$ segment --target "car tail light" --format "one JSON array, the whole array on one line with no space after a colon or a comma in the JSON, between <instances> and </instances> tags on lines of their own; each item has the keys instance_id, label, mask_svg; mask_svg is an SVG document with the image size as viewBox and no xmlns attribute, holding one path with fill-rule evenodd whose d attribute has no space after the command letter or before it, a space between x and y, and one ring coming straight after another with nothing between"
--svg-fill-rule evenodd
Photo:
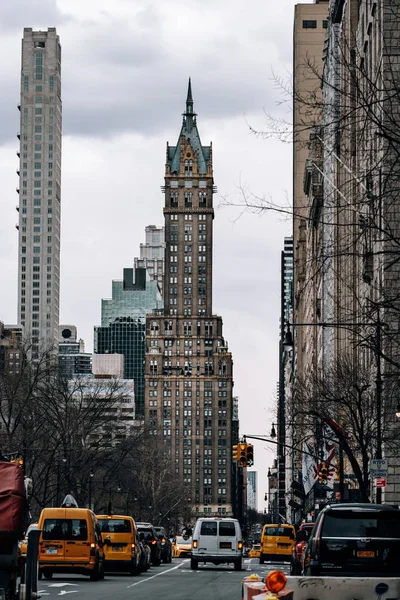
<instances>
[{"instance_id":1,"label":"car tail light","mask_svg":"<svg viewBox=\"0 0 400 600\"><path fill-rule=\"evenodd\" d=\"M243 543L242 541L238 541L238 549L242 549L243 547Z\"/></svg>"},{"instance_id":2,"label":"car tail light","mask_svg":"<svg viewBox=\"0 0 400 600\"><path fill-rule=\"evenodd\" d=\"M135 543L132 543L131 545L132 549L135 549L136 546Z\"/></svg>"},{"instance_id":3,"label":"car tail light","mask_svg":"<svg viewBox=\"0 0 400 600\"><path fill-rule=\"evenodd\" d=\"M198 546L198 542L197 540L193 540L193 548L197 548Z\"/></svg>"},{"instance_id":4,"label":"car tail light","mask_svg":"<svg viewBox=\"0 0 400 600\"><path fill-rule=\"evenodd\" d=\"M96 545L95 543L91 543L90 546L90 556L95 556L96 552Z\"/></svg>"},{"instance_id":5,"label":"car tail light","mask_svg":"<svg viewBox=\"0 0 400 600\"><path fill-rule=\"evenodd\" d=\"M152 540L152 542L151 542L153 545L156 544L156 540Z\"/></svg>"},{"instance_id":6,"label":"car tail light","mask_svg":"<svg viewBox=\"0 0 400 600\"><path fill-rule=\"evenodd\" d=\"M164 537L161 539L162 543L165 543L166 541L166 540Z\"/></svg>"}]
</instances>

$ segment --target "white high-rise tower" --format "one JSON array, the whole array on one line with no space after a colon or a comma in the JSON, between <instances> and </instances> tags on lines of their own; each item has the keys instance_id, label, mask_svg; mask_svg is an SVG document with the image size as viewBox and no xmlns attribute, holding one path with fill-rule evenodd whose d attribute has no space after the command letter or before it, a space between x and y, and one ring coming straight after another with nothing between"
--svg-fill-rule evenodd
<instances>
[{"instance_id":1,"label":"white high-rise tower","mask_svg":"<svg viewBox=\"0 0 400 600\"><path fill-rule=\"evenodd\" d=\"M18 318L24 329L24 334L32 343L33 357L37 356L40 348L57 347L59 318L61 171L61 138L62 114L61 91L61 47L55 27L44 31L34 31L30 28L25 28L22 43L20 118L20 151L16 154L20 157L19 180L19 263L18 292Z\"/></svg>"}]
</instances>

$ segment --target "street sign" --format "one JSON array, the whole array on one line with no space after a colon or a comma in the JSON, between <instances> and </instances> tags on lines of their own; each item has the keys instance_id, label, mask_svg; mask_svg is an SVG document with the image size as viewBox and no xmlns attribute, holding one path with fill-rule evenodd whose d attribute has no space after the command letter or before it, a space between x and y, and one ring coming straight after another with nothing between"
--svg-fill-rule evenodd
<instances>
[{"instance_id":1,"label":"street sign","mask_svg":"<svg viewBox=\"0 0 400 600\"><path fill-rule=\"evenodd\" d=\"M383 478L387 477L388 473L388 459L370 459L370 476L373 478Z\"/></svg>"},{"instance_id":2,"label":"street sign","mask_svg":"<svg viewBox=\"0 0 400 600\"><path fill-rule=\"evenodd\" d=\"M386 486L386 478L382 477L384 478L377 478L376 481L376 488L385 488Z\"/></svg>"}]
</instances>

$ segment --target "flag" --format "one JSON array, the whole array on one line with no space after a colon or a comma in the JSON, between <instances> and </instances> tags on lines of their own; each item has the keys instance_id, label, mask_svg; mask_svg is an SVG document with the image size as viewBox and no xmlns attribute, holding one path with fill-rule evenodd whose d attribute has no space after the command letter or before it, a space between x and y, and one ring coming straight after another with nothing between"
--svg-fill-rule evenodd
<instances>
[{"instance_id":1,"label":"flag","mask_svg":"<svg viewBox=\"0 0 400 600\"><path fill-rule=\"evenodd\" d=\"M312 456L315 452L314 446L308 441L303 442L302 469L302 477L305 494L308 494L314 485L317 479L318 471L318 467L316 459Z\"/></svg>"},{"instance_id":2,"label":"flag","mask_svg":"<svg viewBox=\"0 0 400 600\"><path fill-rule=\"evenodd\" d=\"M326 462L328 467L328 478L326 486L333 489L334 477L336 472L336 468L332 464L334 460L335 454L335 441L336 437L334 432L329 426L324 424L322 430L323 441L322 448L322 460Z\"/></svg>"}]
</instances>

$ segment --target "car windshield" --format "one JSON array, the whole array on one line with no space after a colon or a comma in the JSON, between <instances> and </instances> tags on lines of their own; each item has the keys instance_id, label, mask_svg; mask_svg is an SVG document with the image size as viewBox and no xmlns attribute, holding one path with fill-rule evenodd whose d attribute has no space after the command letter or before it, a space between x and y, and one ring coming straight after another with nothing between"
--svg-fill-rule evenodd
<instances>
[{"instance_id":1,"label":"car windshield","mask_svg":"<svg viewBox=\"0 0 400 600\"><path fill-rule=\"evenodd\" d=\"M291 528L287 527L267 527L264 533L264 536L283 536L291 538L289 539L294 539L293 531Z\"/></svg>"},{"instance_id":2,"label":"car windshield","mask_svg":"<svg viewBox=\"0 0 400 600\"><path fill-rule=\"evenodd\" d=\"M187 537L177 536L176 539L176 544L185 545L191 545L192 541L192 539L191 537Z\"/></svg>"},{"instance_id":3,"label":"car windshield","mask_svg":"<svg viewBox=\"0 0 400 600\"><path fill-rule=\"evenodd\" d=\"M348 510L350 511L333 511L325 515L322 528L321 537L324 538L340 537L367 538L375 537L382 538L400 538L400 511L367 511L359 512Z\"/></svg>"},{"instance_id":4,"label":"car windshield","mask_svg":"<svg viewBox=\"0 0 400 600\"><path fill-rule=\"evenodd\" d=\"M112 533L131 533L131 522L127 519L99 519L99 524L101 532Z\"/></svg>"}]
</instances>

